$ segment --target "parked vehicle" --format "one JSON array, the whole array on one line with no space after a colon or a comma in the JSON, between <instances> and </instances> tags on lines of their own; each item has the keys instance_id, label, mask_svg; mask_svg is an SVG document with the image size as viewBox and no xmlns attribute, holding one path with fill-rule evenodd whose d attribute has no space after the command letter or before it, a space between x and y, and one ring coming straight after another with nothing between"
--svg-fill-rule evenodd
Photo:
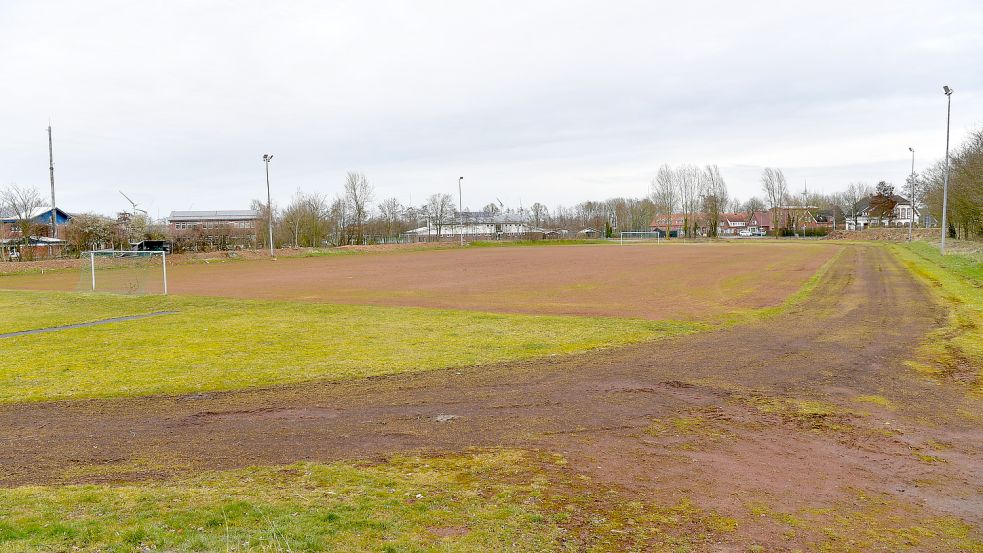
<instances>
[{"instance_id":1,"label":"parked vehicle","mask_svg":"<svg viewBox=\"0 0 983 553\"><path fill-rule=\"evenodd\" d=\"M750 230L746 229L739 231L738 235L742 237L749 237L753 236L753 234Z\"/></svg>"}]
</instances>

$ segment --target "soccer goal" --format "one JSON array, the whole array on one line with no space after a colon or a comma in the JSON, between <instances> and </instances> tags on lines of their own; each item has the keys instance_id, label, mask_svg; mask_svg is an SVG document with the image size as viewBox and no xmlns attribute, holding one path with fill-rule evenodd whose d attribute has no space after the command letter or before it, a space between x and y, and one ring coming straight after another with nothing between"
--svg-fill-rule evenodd
<instances>
[{"instance_id":1,"label":"soccer goal","mask_svg":"<svg viewBox=\"0 0 983 553\"><path fill-rule=\"evenodd\" d=\"M627 242L644 241L648 241L655 240L658 244L661 240L661 233L658 231L625 231L619 233L620 243L623 244Z\"/></svg>"},{"instance_id":2,"label":"soccer goal","mask_svg":"<svg viewBox=\"0 0 983 553\"><path fill-rule=\"evenodd\" d=\"M88 262L82 266L78 289L82 291L105 292L125 294L168 294L167 275L167 252L159 251L97 250L84 252L84 258L88 258Z\"/></svg>"}]
</instances>

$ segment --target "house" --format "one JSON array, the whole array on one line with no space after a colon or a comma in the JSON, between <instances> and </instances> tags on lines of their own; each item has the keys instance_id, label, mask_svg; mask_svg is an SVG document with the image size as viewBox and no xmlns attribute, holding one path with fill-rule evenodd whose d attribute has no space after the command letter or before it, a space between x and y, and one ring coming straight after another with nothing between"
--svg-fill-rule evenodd
<instances>
[{"instance_id":1,"label":"house","mask_svg":"<svg viewBox=\"0 0 983 553\"><path fill-rule=\"evenodd\" d=\"M685 224L687 220L687 215L682 213L674 213L667 219L665 215L658 215L650 222L650 231L659 233L660 236L665 237L667 233L667 225L669 237L678 237L685 234ZM749 227L749 223L753 220L753 214L743 213L721 213L718 220L717 231L718 235L725 236L737 235L742 230ZM690 225L695 227L697 236L706 236L710 234L708 227L708 217L702 213L691 214L694 220Z\"/></svg>"},{"instance_id":2,"label":"house","mask_svg":"<svg viewBox=\"0 0 983 553\"><path fill-rule=\"evenodd\" d=\"M557 228L550 229L544 230L543 238L550 240L560 240L569 238L570 233L567 229Z\"/></svg>"},{"instance_id":3,"label":"house","mask_svg":"<svg viewBox=\"0 0 983 553\"><path fill-rule=\"evenodd\" d=\"M172 211L167 220L167 224L170 236L181 245L182 249L205 249L209 248L230 249L253 248L257 242L257 226L259 215L258 210L217 210L215 211Z\"/></svg>"},{"instance_id":4,"label":"house","mask_svg":"<svg viewBox=\"0 0 983 553\"><path fill-rule=\"evenodd\" d=\"M52 208L45 206L32 209L28 218L36 229L33 234L44 236L52 236L50 231ZM0 214L0 240L20 236L21 231L19 223L21 218L14 214ZM56 229L55 236L64 236L63 228L71 221L71 215L58 208L54 208Z\"/></svg>"},{"instance_id":5,"label":"house","mask_svg":"<svg viewBox=\"0 0 983 553\"><path fill-rule=\"evenodd\" d=\"M413 242L422 241L459 240L462 236L468 240L536 239L542 239L545 234L544 230L531 224L525 215L510 213L462 212L459 216L455 216L439 225L431 221L425 226L410 230L403 234L406 239Z\"/></svg>"},{"instance_id":6,"label":"house","mask_svg":"<svg viewBox=\"0 0 983 553\"><path fill-rule=\"evenodd\" d=\"M919 215L917 208L905 197L894 194L890 198L888 204L893 203L893 208L887 213L878 213L878 207L874 201L875 196L864 198L855 205L852 213L846 213L846 226L848 230L860 230L873 226L907 226L912 222L917 224Z\"/></svg>"},{"instance_id":7,"label":"house","mask_svg":"<svg viewBox=\"0 0 983 553\"><path fill-rule=\"evenodd\" d=\"M27 216L32 228L26 244L22 234L21 217L14 214L0 214L0 259L34 259L61 255L66 242L58 237L65 237L64 229L73 216L56 207L45 206L34 208ZM51 219L54 212L55 221L54 236L52 236Z\"/></svg>"},{"instance_id":8,"label":"house","mask_svg":"<svg viewBox=\"0 0 983 553\"><path fill-rule=\"evenodd\" d=\"M675 213L668 218L664 215L658 215L650 222L650 230L654 232L659 232L661 237L665 237L668 229L668 235L671 237L676 237L680 235L683 230L686 215Z\"/></svg>"},{"instance_id":9,"label":"house","mask_svg":"<svg viewBox=\"0 0 983 553\"><path fill-rule=\"evenodd\" d=\"M28 242L25 246L24 240L20 237L0 239L0 260L34 260L61 256L66 244L65 240L43 236L33 236L28 237Z\"/></svg>"}]
</instances>

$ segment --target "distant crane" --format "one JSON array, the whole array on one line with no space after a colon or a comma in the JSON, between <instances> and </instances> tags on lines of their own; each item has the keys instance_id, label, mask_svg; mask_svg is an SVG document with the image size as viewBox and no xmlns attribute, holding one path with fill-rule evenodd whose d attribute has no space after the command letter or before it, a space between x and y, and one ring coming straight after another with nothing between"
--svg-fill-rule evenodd
<instances>
[{"instance_id":1,"label":"distant crane","mask_svg":"<svg viewBox=\"0 0 983 553\"><path fill-rule=\"evenodd\" d=\"M138 211L144 213L142 214L148 215L148 212L146 210L138 208L138 204L121 191L119 191L122 196L131 204L134 217Z\"/></svg>"}]
</instances>

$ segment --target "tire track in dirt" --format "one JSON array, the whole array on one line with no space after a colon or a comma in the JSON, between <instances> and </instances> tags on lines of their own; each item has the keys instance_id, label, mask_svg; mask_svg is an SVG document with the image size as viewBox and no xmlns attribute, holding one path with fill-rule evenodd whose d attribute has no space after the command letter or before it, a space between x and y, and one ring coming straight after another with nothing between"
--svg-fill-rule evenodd
<instances>
[{"instance_id":1,"label":"tire track in dirt","mask_svg":"<svg viewBox=\"0 0 983 553\"><path fill-rule=\"evenodd\" d=\"M156 459L193 469L288 463L303 460L375 459L398 453L458 451L468 447L509 446L544 449L565 454L573 467L598 481L623 488L644 498L673 503L686 496L702 507L741 517L749 500L772 500L792 509L853 502L856 490L888 494L934 514L954 514L979 527L983 521L983 436L978 422L956 415L960 408L978 413L981 405L955 384L924 381L903 365L940 316L922 287L882 248L852 246L834 263L810 299L782 316L746 325L669 340L566 357L340 382L188 396L10 405L0 408L0 484L66 482L65 471L73 467ZM956 451L937 453L948 461L928 464L912 453L930 442L960 443ZM653 422L681 419L697 420L697 432L652 432ZM775 543L774 528L742 524L741 539ZM896 407L892 410L855 402L858 395L886 396ZM786 398L810 401L803 412Z\"/></svg>"}]
</instances>

